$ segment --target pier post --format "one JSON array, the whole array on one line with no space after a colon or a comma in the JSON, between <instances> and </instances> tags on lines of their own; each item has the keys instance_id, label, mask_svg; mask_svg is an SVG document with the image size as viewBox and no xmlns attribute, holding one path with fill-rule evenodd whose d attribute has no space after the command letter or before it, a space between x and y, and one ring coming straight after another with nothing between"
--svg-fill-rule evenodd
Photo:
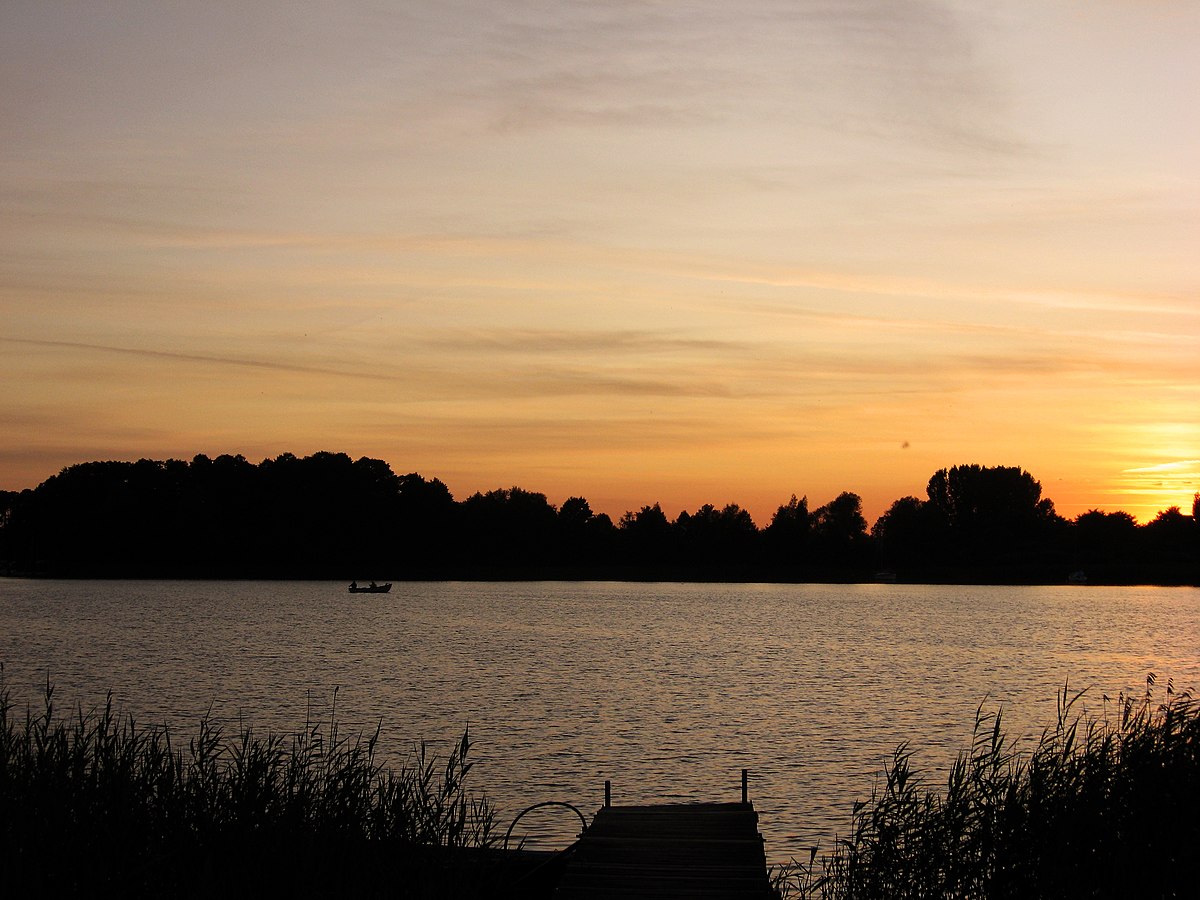
<instances>
[{"instance_id":1,"label":"pier post","mask_svg":"<svg viewBox=\"0 0 1200 900\"><path fill-rule=\"evenodd\" d=\"M604 807L606 808L611 806L611 780L605 780L604 785Z\"/></svg>"},{"instance_id":2,"label":"pier post","mask_svg":"<svg viewBox=\"0 0 1200 900\"><path fill-rule=\"evenodd\" d=\"M748 769L744 768L741 771L741 801L744 805L748 803Z\"/></svg>"}]
</instances>

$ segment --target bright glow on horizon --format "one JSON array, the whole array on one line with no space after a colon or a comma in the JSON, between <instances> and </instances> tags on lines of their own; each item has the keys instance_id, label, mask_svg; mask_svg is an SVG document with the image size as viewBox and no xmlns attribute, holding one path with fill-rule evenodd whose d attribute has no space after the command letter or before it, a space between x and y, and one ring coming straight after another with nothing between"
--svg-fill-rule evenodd
<instances>
[{"instance_id":1,"label":"bright glow on horizon","mask_svg":"<svg viewBox=\"0 0 1200 900\"><path fill-rule=\"evenodd\" d=\"M188 10L131 3L7 4L0 13L0 354L0 488L31 487L68 464L92 460L347 451L444 480L457 497L515 484L559 502L575 494L613 516L659 501L668 514L736 501L762 526L793 492L820 506L845 489L862 494L870 522L902 495L921 496L934 470L963 463L1024 467L1064 515L1122 508L1144 521L1200 490L1200 113L1191 96L1200 78L1200 8L1193 3L905 1L893 4L551 4L465 1L443 4L213 4Z\"/></svg>"}]
</instances>

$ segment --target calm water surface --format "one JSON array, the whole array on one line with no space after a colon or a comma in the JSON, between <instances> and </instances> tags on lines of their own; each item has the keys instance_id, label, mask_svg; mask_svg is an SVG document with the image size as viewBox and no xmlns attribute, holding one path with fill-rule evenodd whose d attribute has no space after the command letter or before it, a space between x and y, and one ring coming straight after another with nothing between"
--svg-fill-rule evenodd
<instances>
[{"instance_id":1,"label":"calm water surface","mask_svg":"<svg viewBox=\"0 0 1200 900\"><path fill-rule=\"evenodd\" d=\"M934 785L969 738L976 707L1003 708L1012 733L1034 736L1055 719L1056 696L1067 679L1099 713L1102 694L1141 693L1148 671L1179 689L1200 689L1200 588L1165 588L628 584L618 583L397 583L390 595L348 595L342 583L35 581L0 579L0 660L17 706L38 702L48 676L62 708L102 705L106 691L141 723L168 723L189 735L205 712L235 728L240 718L257 729L297 730L307 717L328 717L336 688L336 714L344 730L383 726L383 742L396 764L422 739L441 751L468 726L475 744L473 782L497 804L502 830L521 808L542 800L567 800L589 813L601 804L604 779L613 782L614 802L739 799L741 768L747 768L770 859L780 861L849 831L851 803L869 796L876 776L898 743L907 740ZM568 814L553 810L521 821L529 839L540 846L564 846L579 826Z\"/></svg>"}]
</instances>

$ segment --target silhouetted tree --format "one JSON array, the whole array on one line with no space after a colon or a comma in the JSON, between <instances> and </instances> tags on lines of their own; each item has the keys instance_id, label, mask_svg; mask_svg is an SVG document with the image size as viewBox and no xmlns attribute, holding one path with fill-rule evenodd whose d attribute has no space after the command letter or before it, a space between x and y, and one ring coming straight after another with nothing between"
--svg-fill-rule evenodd
<instances>
[{"instance_id":1,"label":"silhouetted tree","mask_svg":"<svg viewBox=\"0 0 1200 900\"><path fill-rule=\"evenodd\" d=\"M561 548L561 563L569 568L565 574L576 577L602 576L606 574L605 567L611 567L614 563L616 530L609 516L605 514L594 514L586 498L573 496L567 499L558 510L559 544Z\"/></svg>"},{"instance_id":2,"label":"silhouetted tree","mask_svg":"<svg viewBox=\"0 0 1200 900\"><path fill-rule=\"evenodd\" d=\"M793 493L788 502L778 507L769 524L761 534L767 561L782 577L797 577L806 558L810 534L810 518L807 496L798 499Z\"/></svg>"},{"instance_id":3,"label":"silhouetted tree","mask_svg":"<svg viewBox=\"0 0 1200 900\"><path fill-rule=\"evenodd\" d=\"M515 487L471 495L462 505L459 518L461 547L465 551L464 562L468 565L474 563L496 574L508 576L528 573L554 559L557 512L544 495Z\"/></svg>"},{"instance_id":4,"label":"silhouetted tree","mask_svg":"<svg viewBox=\"0 0 1200 900\"><path fill-rule=\"evenodd\" d=\"M582 529L592 519L593 515L590 505L586 498L572 496L567 499L558 510L558 517L560 524L567 528L575 528Z\"/></svg>"},{"instance_id":5,"label":"silhouetted tree","mask_svg":"<svg viewBox=\"0 0 1200 900\"><path fill-rule=\"evenodd\" d=\"M1139 537L1137 522L1131 514L1121 511L1109 513L1093 509L1076 517L1074 521L1074 567L1082 569L1094 579L1113 580L1128 580L1134 575L1131 567L1135 564Z\"/></svg>"},{"instance_id":6,"label":"silhouetted tree","mask_svg":"<svg viewBox=\"0 0 1200 900\"><path fill-rule=\"evenodd\" d=\"M682 511L675 523L679 542L682 562L689 571L710 577L729 578L744 575L747 567L751 564L757 530L749 513L736 504L729 504L719 510L711 504L704 504L693 515Z\"/></svg>"},{"instance_id":7,"label":"silhouetted tree","mask_svg":"<svg viewBox=\"0 0 1200 900\"><path fill-rule=\"evenodd\" d=\"M152 492L147 484L147 466L126 462L103 461L70 466L48 479L35 490L33 551L37 567L59 574L108 576L136 570L145 562L146 532L157 522L145 523L144 516L158 517L160 510L145 508L145 501Z\"/></svg>"},{"instance_id":8,"label":"silhouetted tree","mask_svg":"<svg viewBox=\"0 0 1200 900\"><path fill-rule=\"evenodd\" d=\"M269 564L260 545L264 531L261 518L265 500L261 495L255 466L242 455L223 454L210 461L206 456L193 459L193 469L199 464L199 470L196 474L197 489L204 497L203 517L200 525L204 551L217 575L243 577L267 573L261 569Z\"/></svg>"},{"instance_id":9,"label":"silhouetted tree","mask_svg":"<svg viewBox=\"0 0 1200 900\"><path fill-rule=\"evenodd\" d=\"M675 544L672 526L657 501L653 506L644 506L636 513L628 511L623 515L618 525L621 551L625 560L646 574L651 570L659 571L675 563Z\"/></svg>"},{"instance_id":10,"label":"silhouetted tree","mask_svg":"<svg viewBox=\"0 0 1200 900\"><path fill-rule=\"evenodd\" d=\"M867 524L862 512L861 498L856 493L844 492L833 500L814 511L812 515L813 549L816 564L826 569L844 569L860 568L868 562Z\"/></svg>"},{"instance_id":11,"label":"silhouetted tree","mask_svg":"<svg viewBox=\"0 0 1200 900\"><path fill-rule=\"evenodd\" d=\"M385 462L364 457L355 462L345 453L319 452L301 459L289 453L262 462L253 472L255 511L252 517L261 524L256 542L262 554L278 572L295 577L313 577L319 572L338 571L344 578L382 577L388 554L394 553L398 535L398 504L397 479Z\"/></svg>"},{"instance_id":12,"label":"silhouetted tree","mask_svg":"<svg viewBox=\"0 0 1200 900\"><path fill-rule=\"evenodd\" d=\"M670 530L670 523L662 509L660 504L656 502L653 506L644 506L636 513L628 511L623 515L619 525L622 531L628 534L642 534L660 537L667 535Z\"/></svg>"},{"instance_id":13,"label":"silhouetted tree","mask_svg":"<svg viewBox=\"0 0 1200 900\"><path fill-rule=\"evenodd\" d=\"M1049 564L1044 558L1059 521L1050 500L1041 498L1041 485L1027 471L1014 467L984 467L977 465L961 465L937 471L928 482L927 490L944 562L992 568L1005 565L1017 580L1027 574L1030 563Z\"/></svg>"},{"instance_id":14,"label":"silhouetted tree","mask_svg":"<svg viewBox=\"0 0 1200 900\"><path fill-rule=\"evenodd\" d=\"M32 555L30 545L31 531L28 525L33 494L31 488L19 492L9 491L0 491L0 574L10 574L27 573L32 571Z\"/></svg>"},{"instance_id":15,"label":"silhouetted tree","mask_svg":"<svg viewBox=\"0 0 1200 900\"><path fill-rule=\"evenodd\" d=\"M1200 560L1200 491L1194 494L1192 507L1193 535L1193 550L1198 560Z\"/></svg>"},{"instance_id":16,"label":"silhouetted tree","mask_svg":"<svg viewBox=\"0 0 1200 900\"><path fill-rule=\"evenodd\" d=\"M1159 567L1169 569L1173 576L1172 580L1195 581L1200 567L1195 531L1196 525L1193 517L1184 515L1178 506L1172 506L1161 512L1143 527L1144 539L1151 557Z\"/></svg>"},{"instance_id":17,"label":"silhouetted tree","mask_svg":"<svg viewBox=\"0 0 1200 900\"><path fill-rule=\"evenodd\" d=\"M905 573L910 577L920 577L927 571L930 561L936 552L937 530L933 512L928 503L912 496L906 496L893 502L889 508L872 526L871 533L880 565L889 569Z\"/></svg>"},{"instance_id":18,"label":"silhouetted tree","mask_svg":"<svg viewBox=\"0 0 1200 900\"><path fill-rule=\"evenodd\" d=\"M451 493L445 484L436 478L427 480L416 472L397 477L397 544L395 548L396 571L409 577L422 578L450 577L461 562L461 549L458 536L458 510Z\"/></svg>"},{"instance_id":19,"label":"silhouetted tree","mask_svg":"<svg viewBox=\"0 0 1200 900\"><path fill-rule=\"evenodd\" d=\"M5 552L6 548L5 540L11 536L9 527L17 510L21 497L20 493L12 491L0 490L0 559L9 559Z\"/></svg>"},{"instance_id":20,"label":"silhouetted tree","mask_svg":"<svg viewBox=\"0 0 1200 900\"><path fill-rule=\"evenodd\" d=\"M417 473L410 473L397 478L397 491L400 501L401 514L407 518L427 522L440 519L453 505L453 497L446 485L437 478L427 480Z\"/></svg>"}]
</instances>

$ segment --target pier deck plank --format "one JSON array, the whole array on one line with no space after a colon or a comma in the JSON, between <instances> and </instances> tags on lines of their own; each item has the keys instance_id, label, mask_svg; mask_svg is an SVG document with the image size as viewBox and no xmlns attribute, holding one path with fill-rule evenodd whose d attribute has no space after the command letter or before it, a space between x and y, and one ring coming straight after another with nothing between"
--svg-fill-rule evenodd
<instances>
[{"instance_id":1,"label":"pier deck plank","mask_svg":"<svg viewBox=\"0 0 1200 900\"><path fill-rule=\"evenodd\" d=\"M556 900L591 900L595 898L728 898L732 900L764 900L770 895L765 856L756 813L750 803L688 803L650 806L609 806L601 808L575 849L555 895Z\"/></svg>"}]
</instances>

